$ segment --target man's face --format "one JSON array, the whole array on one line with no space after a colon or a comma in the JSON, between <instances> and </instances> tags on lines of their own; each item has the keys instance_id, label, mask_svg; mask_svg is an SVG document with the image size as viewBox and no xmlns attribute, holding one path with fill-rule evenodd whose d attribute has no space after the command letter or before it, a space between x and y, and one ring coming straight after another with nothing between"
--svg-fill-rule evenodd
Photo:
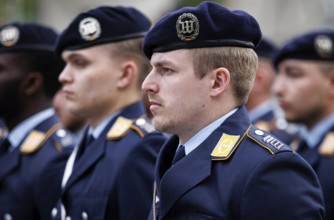
<instances>
[{"instance_id":1,"label":"man's face","mask_svg":"<svg viewBox=\"0 0 334 220\"><path fill-rule=\"evenodd\" d=\"M288 59L280 63L277 78L274 84L274 91L278 98L279 103L285 114L286 119L291 122L302 123L309 127L311 127L326 116L328 101L328 90L330 85L330 81L326 75L320 71L319 66L316 62L291 59Z\"/></svg>"},{"instance_id":2,"label":"man's face","mask_svg":"<svg viewBox=\"0 0 334 220\"><path fill-rule=\"evenodd\" d=\"M0 53L0 117L3 117L5 119L9 119L16 116L22 109L22 97L20 92L21 90L21 82L23 81L24 71L23 71L16 54L6 53Z\"/></svg>"},{"instance_id":3,"label":"man's face","mask_svg":"<svg viewBox=\"0 0 334 220\"><path fill-rule=\"evenodd\" d=\"M186 132L191 133L193 129L196 129L196 123L201 117L205 117L206 114L203 113L206 108L208 99L210 98L209 93L210 83L207 76L201 79L194 73L192 57L188 50L176 50L171 52L159 53L154 53L151 59L152 70L143 82L142 89L147 93L151 111L154 117L153 120L153 124L159 131L181 135Z\"/></svg>"},{"instance_id":4,"label":"man's face","mask_svg":"<svg viewBox=\"0 0 334 220\"><path fill-rule=\"evenodd\" d=\"M70 51L63 51L62 56L66 62L66 66L58 78L63 85L64 96L66 97L69 110L86 118L93 121L99 121L114 112L118 93L116 84L121 74L121 62L112 57L111 52L103 44L85 49Z\"/></svg>"}]
</instances>

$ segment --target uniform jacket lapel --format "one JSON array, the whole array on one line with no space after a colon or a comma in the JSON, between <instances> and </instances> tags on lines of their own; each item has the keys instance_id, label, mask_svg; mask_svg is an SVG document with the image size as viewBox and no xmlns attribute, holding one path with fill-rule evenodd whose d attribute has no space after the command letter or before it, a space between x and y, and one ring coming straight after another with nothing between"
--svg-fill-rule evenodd
<instances>
[{"instance_id":1,"label":"uniform jacket lapel","mask_svg":"<svg viewBox=\"0 0 334 220\"><path fill-rule=\"evenodd\" d=\"M105 151L105 143L106 145L105 138L106 140L105 132L103 132L98 139L94 142L92 146L91 145L78 161L75 162L74 166L73 171L63 191L65 191L81 176L91 167L104 155ZM82 148L84 143L85 138L82 138L79 145L79 148Z\"/></svg>"},{"instance_id":2,"label":"uniform jacket lapel","mask_svg":"<svg viewBox=\"0 0 334 220\"><path fill-rule=\"evenodd\" d=\"M19 148L18 148L14 150L15 152L8 153L6 156L5 154L1 160L0 178L0 184L13 170L19 165L20 153L16 151L19 151Z\"/></svg>"},{"instance_id":3,"label":"uniform jacket lapel","mask_svg":"<svg viewBox=\"0 0 334 220\"><path fill-rule=\"evenodd\" d=\"M21 141L21 142L18 147L11 152L4 156L1 160L0 178L0 182L2 182L6 177L9 174L16 168L19 166L20 156L21 158L20 149L21 145L24 141L26 137ZM48 129L56 123L58 122L56 117L52 116L45 120L39 124L33 129L38 130L43 132Z\"/></svg>"},{"instance_id":4,"label":"uniform jacket lapel","mask_svg":"<svg viewBox=\"0 0 334 220\"><path fill-rule=\"evenodd\" d=\"M109 130L112 126L116 120L118 116L117 116L111 120L99 137L88 149L82 156L75 164L71 175L63 190L64 193L74 182L94 165L98 162L101 157L105 154L107 144L106 139L106 135ZM130 105L124 109L122 111L119 115L124 117L133 116L139 116L143 114L145 110L142 102L137 102ZM82 138L80 142L79 148L81 148L85 138ZM87 133L87 129L85 133Z\"/></svg>"},{"instance_id":5,"label":"uniform jacket lapel","mask_svg":"<svg viewBox=\"0 0 334 220\"><path fill-rule=\"evenodd\" d=\"M250 122L244 107L241 107L236 113L229 118L219 127L202 143L193 151L179 161L171 168L170 165L179 142L177 136L172 136L164 146L160 153L165 156L159 157L158 156L156 172L157 194L160 201L159 207L160 206L159 218L163 219L168 212L177 201L184 194L189 190L210 176L212 167L211 153L220 139L223 133L232 134L239 134L241 138L247 131L250 125Z\"/></svg>"}]
</instances>

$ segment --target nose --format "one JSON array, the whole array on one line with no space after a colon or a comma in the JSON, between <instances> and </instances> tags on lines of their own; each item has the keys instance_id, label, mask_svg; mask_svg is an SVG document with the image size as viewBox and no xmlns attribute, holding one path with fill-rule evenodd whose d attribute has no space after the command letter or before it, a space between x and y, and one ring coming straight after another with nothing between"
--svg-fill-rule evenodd
<instances>
[{"instance_id":1,"label":"nose","mask_svg":"<svg viewBox=\"0 0 334 220\"><path fill-rule=\"evenodd\" d=\"M152 70L146 77L143 82L142 85L142 89L145 93L150 94L150 93L154 93L158 92L159 89L157 84L154 80L154 74Z\"/></svg>"},{"instance_id":2,"label":"nose","mask_svg":"<svg viewBox=\"0 0 334 220\"><path fill-rule=\"evenodd\" d=\"M71 82L71 77L68 65L67 64L60 74L58 78L59 82L63 84L68 83L70 80Z\"/></svg>"},{"instance_id":3,"label":"nose","mask_svg":"<svg viewBox=\"0 0 334 220\"><path fill-rule=\"evenodd\" d=\"M282 75L281 77L279 73L276 78L272 87L272 89L273 93L277 96L282 96L282 94L284 90L284 84L283 80L284 82Z\"/></svg>"}]
</instances>

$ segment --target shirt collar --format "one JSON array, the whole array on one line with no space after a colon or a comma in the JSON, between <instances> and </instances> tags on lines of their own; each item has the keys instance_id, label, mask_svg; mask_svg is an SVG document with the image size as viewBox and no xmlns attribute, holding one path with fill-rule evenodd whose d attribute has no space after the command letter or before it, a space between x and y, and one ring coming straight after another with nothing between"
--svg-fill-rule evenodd
<instances>
[{"instance_id":1,"label":"shirt collar","mask_svg":"<svg viewBox=\"0 0 334 220\"><path fill-rule=\"evenodd\" d=\"M184 144L183 144L185 147L185 151L186 155L188 154L199 146L214 130L218 127L229 117L237 111L237 108L232 110L223 116L219 118L213 122L202 129L191 138Z\"/></svg>"},{"instance_id":2,"label":"shirt collar","mask_svg":"<svg viewBox=\"0 0 334 220\"><path fill-rule=\"evenodd\" d=\"M318 123L310 130L304 129L301 133L302 137L306 142L310 148L315 148L320 142L323 137L331 128L334 124L334 114L331 114L331 115L327 117Z\"/></svg>"},{"instance_id":3,"label":"shirt collar","mask_svg":"<svg viewBox=\"0 0 334 220\"><path fill-rule=\"evenodd\" d=\"M274 110L275 109L271 106L273 105L270 100L269 100L262 103L258 106L248 112L250 120L252 122L257 120L267 113Z\"/></svg>"},{"instance_id":4,"label":"shirt collar","mask_svg":"<svg viewBox=\"0 0 334 220\"><path fill-rule=\"evenodd\" d=\"M20 123L9 133L8 137L11 144L11 147L15 148L18 147L28 133L32 130L39 124L43 121L55 114L54 109L50 108L47 109L42 111L38 113L31 116Z\"/></svg>"},{"instance_id":5,"label":"shirt collar","mask_svg":"<svg viewBox=\"0 0 334 220\"><path fill-rule=\"evenodd\" d=\"M120 112L117 112L113 114L104 120L95 128L93 128L90 126L88 131L88 135L92 135L96 140L100 136L103 131L112 119L116 117L119 113Z\"/></svg>"}]
</instances>

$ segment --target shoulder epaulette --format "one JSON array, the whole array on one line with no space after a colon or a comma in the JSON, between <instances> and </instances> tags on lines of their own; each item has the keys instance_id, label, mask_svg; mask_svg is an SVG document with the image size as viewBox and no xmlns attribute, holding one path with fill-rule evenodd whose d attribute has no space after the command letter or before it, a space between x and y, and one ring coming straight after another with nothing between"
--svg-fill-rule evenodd
<instances>
[{"instance_id":1,"label":"shoulder epaulette","mask_svg":"<svg viewBox=\"0 0 334 220\"><path fill-rule=\"evenodd\" d=\"M248 137L261 146L266 149L272 154L274 154L281 151L292 151L290 147L271 134L254 126L252 126L249 130L247 134Z\"/></svg>"},{"instance_id":2,"label":"shoulder epaulette","mask_svg":"<svg viewBox=\"0 0 334 220\"><path fill-rule=\"evenodd\" d=\"M136 120L133 120L125 118L121 116L119 117L118 117L113 125L107 133L107 137L106 135L107 140L115 140L119 139L123 137L131 130L135 130L140 136L140 137L144 137L145 134L144 134L143 130L147 131L148 128L149 130L148 124L147 126L146 121L144 118L140 118Z\"/></svg>"},{"instance_id":3,"label":"shoulder epaulette","mask_svg":"<svg viewBox=\"0 0 334 220\"><path fill-rule=\"evenodd\" d=\"M327 156L333 156L334 154L334 132L331 132L326 135L321 144L319 147L319 151L320 155Z\"/></svg>"},{"instance_id":4,"label":"shoulder epaulette","mask_svg":"<svg viewBox=\"0 0 334 220\"><path fill-rule=\"evenodd\" d=\"M20 152L23 154L31 154L35 152L40 149L43 145L51 136L55 137L57 141L55 141L55 146L58 151L62 151L63 147L66 147L73 144L73 140L71 136L63 129L62 129L60 124L58 123L53 126L45 133L41 131L35 130L31 131L25 139L20 148Z\"/></svg>"}]
</instances>

